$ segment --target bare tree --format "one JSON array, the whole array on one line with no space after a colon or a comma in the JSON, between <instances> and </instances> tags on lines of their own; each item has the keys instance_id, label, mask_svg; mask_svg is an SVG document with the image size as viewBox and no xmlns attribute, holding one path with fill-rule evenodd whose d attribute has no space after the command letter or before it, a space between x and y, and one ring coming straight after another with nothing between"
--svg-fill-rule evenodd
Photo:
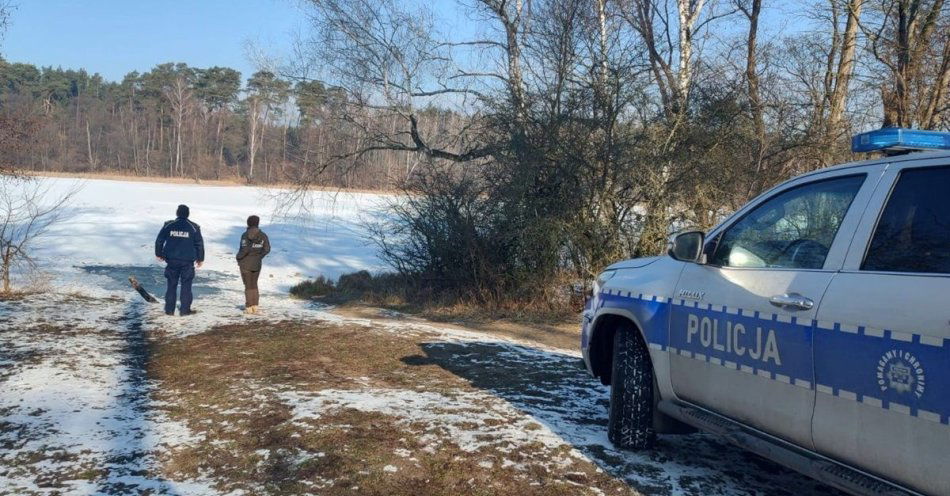
<instances>
[{"instance_id":1,"label":"bare tree","mask_svg":"<svg viewBox=\"0 0 950 496\"><path fill-rule=\"evenodd\" d=\"M621 14L643 40L649 59L649 63L666 117L671 120L686 110L693 81L697 38L698 33L711 22L734 12L730 10L719 12L712 10L705 0L676 0L672 8L670 2L675 0L622 0ZM676 23L672 17L671 8L676 10Z\"/></svg>"},{"instance_id":2,"label":"bare tree","mask_svg":"<svg viewBox=\"0 0 950 496\"><path fill-rule=\"evenodd\" d=\"M766 140L765 109L761 93L758 62L759 48L758 40L759 30L759 20L762 8L762 0L751 0L748 4L740 0L736 2L738 9L745 15L749 22L748 32L746 42L746 57L745 76L749 103L756 141L756 146L754 171L750 179L747 197L751 197L757 188L757 180L762 168L767 145Z\"/></svg>"},{"instance_id":3,"label":"bare tree","mask_svg":"<svg viewBox=\"0 0 950 496\"><path fill-rule=\"evenodd\" d=\"M701 36L712 22L735 13L730 3L699 0L622 0L620 4L620 15L642 41L652 79L651 90L655 95L663 118L650 125L647 134L651 143L649 156L642 159L653 163L654 167L645 170L642 178L645 194L642 230L635 253L641 255L658 253L665 244L670 226L672 206L677 202L676 185L689 175L689 162L682 160L682 146L690 146L684 142L696 76ZM647 105L656 105L648 100Z\"/></svg>"},{"instance_id":4,"label":"bare tree","mask_svg":"<svg viewBox=\"0 0 950 496\"><path fill-rule=\"evenodd\" d=\"M843 4L839 4L839 0L830 0L830 9L832 13L833 41L832 49L829 53L828 65L825 79L829 110L825 135L831 142L840 138L841 126L849 91L849 87L855 66L857 54L859 24L864 0L846 0ZM837 20L840 15L841 5L846 10L845 15L846 19L844 32L839 35L839 25ZM840 52L837 60L836 69L832 64L836 52Z\"/></svg>"},{"instance_id":5,"label":"bare tree","mask_svg":"<svg viewBox=\"0 0 950 496\"><path fill-rule=\"evenodd\" d=\"M508 73L498 78L505 82L511 105L514 110L513 114L516 126L523 126L527 118L527 111L526 92L522 67L522 42L528 21L526 13L524 0L477 0L479 4L492 15L501 26L504 34L504 41L491 45L503 49Z\"/></svg>"},{"instance_id":6,"label":"bare tree","mask_svg":"<svg viewBox=\"0 0 950 496\"><path fill-rule=\"evenodd\" d=\"M186 71L176 75L171 84L164 89L164 96L169 101L172 110L171 114L175 127L175 135L174 148L170 163L170 175L178 174L182 176L184 172L182 161L183 139L183 127L187 117L193 112L193 99Z\"/></svg>"},{"instance_id":7,"label":"bare tree","mask_svg":"<svg viewBox=\"0 0 950 496\"><path fill-rule=\"evenodd\" d=\"M879 64L878 73L885 74L884 78L878 78L883 106L883 126L935 128L947 125L947 95L950 84L950 10L943 0L880 0L873 5L868 21L861 25L867 40L868 49Z\"/></svg>"},{"instance_id":8,"label":"bare tree","mask_svg":"<svg viewBox=\"0 0 950 496\"><path fill-rule=\"evenodd\" d=\"M14 7L11 1L7 0L0 0L0 41L2 41L6 30L9 25L10 19L11 14Z\"/></svg>"},{"instance_id":9,"label":"bare tree","mask_svg":"<svg viewBox=\"0 0 950 496\"><path fill-rule=\"evenodd\" d=\"M310 0L314 10L311 19L316 36L302 43L305 60L324 62L327 82L346 92L338 113L335 117L337 128L349 134L350 149L333 155L318 168L318 172L337 160L356 164L373 152L387 150L414 153L433 159L465 162L487 157L490 151L473 132L472 121L461 126L467 132L444 133L440 136L426 136L420 123L428 106L444 96L479 97L463 81L475 74L451 72L446 45L435 40L431 15L423 10L411 11L393 0L375 1Z\"/></svg>"},{"instance_id":10,"label":"bare tree","mask_svg":"<svg viewBox=\"0 0 950 496\"><path fill-rule=\"evenodd\" d=\"M0 282L2 282L2 294L10 295L12 291L12 273L18 267L31 270L36 268L37 262L31 253L33 243L48 232L50 228L64 219L67 213L65 207L78 192L78 187L71 188L64 193L54 193L49 185L36 178L3 176L0 180Z\"/></svg>"}]
</instances>

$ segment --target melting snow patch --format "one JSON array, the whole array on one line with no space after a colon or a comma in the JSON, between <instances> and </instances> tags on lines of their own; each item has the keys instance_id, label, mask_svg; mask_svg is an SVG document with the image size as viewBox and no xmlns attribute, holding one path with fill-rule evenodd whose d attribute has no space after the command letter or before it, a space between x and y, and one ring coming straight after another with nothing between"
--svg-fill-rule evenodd
<instances>
[{"instance_id":1,"label":"melting snow patch","mask_svg":"<svg viewBox=\"0 0 950 496\"><path fill-rule=\"evenodd\" d=\"M0 305L0 322L13 322L0 327L0 349L27 358L0 372L3 379L3 393L0 398L0 422L6 426L0 434L0 492L7 490L14 492L38 491L35 480L61 480L65 492L89 493L108 492L119 485L134 486L157 493L217 494L208 483L198 480L175 482L148 475L158 464L157 453L203 441L182 423L169 419L163 412L161 403L151 401L150 393L154 385L146 379L144 365L147 358L147 346L137 306L127 307L108 301L83 301L88 311L81 311L76 302L58 300L53 294ZM108 466L108 476L92 481L79 480L75 475L83 471ZM76 324L77 315L85 319Z\"/></svg>"},{"instance_id":2,"label":"melting snow patch","mask_svg":"<svg viewBox=\"0 0 950 496\"><path fill-rule=\"evenodd\" d=\"M293 422L306 425L307 421L318 420L324 415L338 409L352 409L396 417L400 422L426 426L419 440L427 445L424 450L432 453L444 442L453 442L463 451L471 453L487 447L506 452L518 451L529 445L539 445L551 450L555 465L566 466L574 462L555 450L565 445L565 441L547 427L537 425L532 418L523 414L504 401L483 392L457 391L449 395L430 391L379 389L346 390L329 389L313 393L285 392L278 395L293 410ZM587 459L584 455L571 449L568 455ZM536 428L528 428L533 423Z\"/></svg>"}]
</instances>

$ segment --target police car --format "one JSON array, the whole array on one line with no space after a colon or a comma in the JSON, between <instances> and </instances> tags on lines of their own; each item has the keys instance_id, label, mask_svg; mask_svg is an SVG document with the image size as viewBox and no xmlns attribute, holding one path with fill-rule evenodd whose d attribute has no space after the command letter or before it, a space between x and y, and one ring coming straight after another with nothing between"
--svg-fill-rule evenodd
<instances>
[{"instance_id":1,"label":"police car","mask_svg":"<svg viewBox=\"0 0 950 496\"><path fill-rule=\"evenodd\" d=\"M619 261L599 275L583 315L581 350L589 372L611 387L608 437L618 448L649 449L657 433L683 432L698 428L853 494L950 494L950 133L887 128L853 137L852 147L855 152L883 151L885 158L845 164L799 176L764 193L708 232L686 232L673 237L666 256Z\"/></svg>"}]
</instances>

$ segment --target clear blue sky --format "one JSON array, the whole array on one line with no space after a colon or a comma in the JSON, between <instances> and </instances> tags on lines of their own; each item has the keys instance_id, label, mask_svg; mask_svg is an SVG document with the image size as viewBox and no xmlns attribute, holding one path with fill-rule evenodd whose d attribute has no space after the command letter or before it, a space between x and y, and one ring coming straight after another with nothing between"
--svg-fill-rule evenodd
<instances>
[{"instance_id":1,"label":"clear blue sky","mask_svg":"<svg viewBox=\"0 0 950 496\"><path fill-rule=\"evenodd\" d=\"M306 29L306 19L301 7L306 0L11 0L16 5L7 34L0 44L0 54L9 61L76 69L83 68L92 73L99 73L108 80L117 81L133 70L143 72L163 62L183 62L195 67L226 66L239 70L245 80L257 69L246 48L249 42L268 55L285 56L289 54L294 33ZM433 7L442 36L455 40L475 38L481 27L471 20L469 9L461 6L472 2L453 0L401 0L411 5ZM788 6L771 6L764 14L764 24L774 27L794 24L801 15L801 2L794 1ZM730 29L720 24L718 31ZM479 64L477 57L468 62Z\"/></svg>"},{"instance_id":2,"label":"clear blue sky","mask_svg":"<svg viewBox=\"0 0 950 496\"><path fill-rule=\"evenodd\" d=\"M184 62L195 67L226 66L240 70L244 79L256 70L245 49L245 43L250 42L267 52L281 55L288 51L292 32L304 26L304 19L295 0L12 0L17 7L12 16L11 25L0 47L0 54L9 61L30 63L40 66L58 66L97 72L109 80L119 80L131 70L145 71L162 62Z\"/></svg>"}]
</instances>

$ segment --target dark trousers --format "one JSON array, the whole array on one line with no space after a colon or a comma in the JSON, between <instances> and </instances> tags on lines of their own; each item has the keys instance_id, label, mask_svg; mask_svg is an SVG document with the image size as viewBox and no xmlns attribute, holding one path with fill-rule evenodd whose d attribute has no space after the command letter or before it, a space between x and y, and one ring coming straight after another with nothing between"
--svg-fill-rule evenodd
<instances>
[{"instance_id":1,"label":"dark trousers","mask_svg":"<svg viewBox=\"0 0 950 496\"><path fill-rule=\"evenodd\" d=\"M250 271L241 269L242 280L245 287L245 293L246 307L257 306L259 302L258 279L261 271Z\"/></svg>"},{"instance_id":2,"label":"dark trousers","mask_svg":"<svg viewBox=\"0 0 950 496\"><path fill-rule=\"evenodd\" d=\"M176 303L177 289L179 282L181 283L180 301L181 303L180 310L182 314L186 314L190 312L193 299L192 290L192 284L195 274L194 261L168 259L164 274L167 281L167 286L165 298L165 311L167 314L174 313Z\"/></svg>"}]
</instances>

